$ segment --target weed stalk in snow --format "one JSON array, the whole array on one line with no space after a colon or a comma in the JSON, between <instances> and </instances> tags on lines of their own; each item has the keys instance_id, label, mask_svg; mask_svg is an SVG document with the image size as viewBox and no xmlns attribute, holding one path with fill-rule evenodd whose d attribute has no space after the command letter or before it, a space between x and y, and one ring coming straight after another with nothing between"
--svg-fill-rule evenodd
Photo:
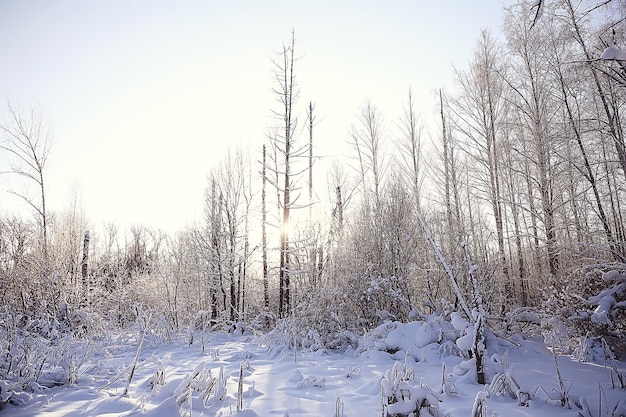
<instances>
[{"instance_id":1,"label":"weed stalk in snow","mask_svg":"<svg viewBox=\"0 0 626 417\"><path fill-rule=\"evenodd\" d=\"M239 376L238 386L237 401L237 412L241 411L243 408L243 381L244 367L244 363L243 361L240 365Z\"/></svg>"},{"instance_id":2,"label":"weed stalk in snow","mask_svg":"<svg viewBox=\"0 0 626 417\"><path fill-rule=\"evenodd\" d=\"M571 409L569 399L568 390L566 389L564 381L561 376L560 370L556 356L553 349L553 357L555 364L556 372L558 380L561 393L561 399L560 397L561 406L566 407Z\"/></svg>"},{"instance_id":3,"label":"weed stalk in snow","mask_svg":"<svg viewBox=\"0 0 626 417\"><path fill-rule=\"evenodd\" d=\"M486 417L487 415L486 396L484 391L479 391L476 396L474 402L472 409L471 416L474 417Z\"/></svg>"},{"instance_id":4,"label":"weed stalk in snow","mask_svg":"<svg viewBox=\"0 0 626 417\"><path fill-rule=\"evenodd\" d=\"M605 353L605 369L607 356L611 361L611 367L613 372L609 371L611 380L612 388L615 389L617 388L624 389L626 388L626 375L623 371L619 370L616 364L615 357L609 347L608 344L604 338L601 339Z\"/></svg>"},{"instance_id":5,"label":"weed stalk in snow","mask_svg":"<svg viewBox=\"0 0 626 417\"><path fill-rule=\"evenodd\" d=\"M339 396L336 401L336 406L335 417L344 417L343 410L344 405Z\"/></svg>"},{"instance_id":6,"label":"weed stalk in snow","mask_svg":"<svg viewBox=\"0 0 626 417\"><path fill-rule=\"evenodd\" d=\"M123 395L126 396L128 395L129 388L132 381L142 347L148 330L151 319L151 313L147 321L142 334L133 363L127 382Z\"/></svg>"}]
</instances>

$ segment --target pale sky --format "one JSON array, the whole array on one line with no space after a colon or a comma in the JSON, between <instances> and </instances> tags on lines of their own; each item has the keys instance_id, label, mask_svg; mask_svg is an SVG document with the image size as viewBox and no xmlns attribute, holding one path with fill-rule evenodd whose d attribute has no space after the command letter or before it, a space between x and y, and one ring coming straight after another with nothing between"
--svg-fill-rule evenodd
<instances>
[{"instance_id":1,"label":"pale sky","mask_svg":"<svg viewBox=\"0 0 626 417\"><path fill-rule=\"evenodd\" d=\"M435 90L453 86L453 66L465 69L482 27L499 33L503 6L512 0L372 1L144 1L124 0L88 1L0 0L0 93L16 103L38 102L48 109L54 133L47 177L49 209L56 212L69 208L73 188L78 189L83 210L94 226L113 221L123 227L137 223L174 232L192 223L201 213L207 174L232 144L248 147L255 161L266 135L274 106L271 57L289 40L292 27L297 36L297 80L301 88L299 108L303 122L305 105L312 99L320 122L316 128L317 153L327 155L340 154L360 105L369 99L381 110L389 127L400 115L408 87L412 86L419 110L427 122L435 118L436 105ZM16 177L0 176L0 213L27 211L7 190L16 187ZM0 172L8 168L7 156L0 154ZM0 118L6 119L6 100L0 104Z\"/></svg>"}]
</instances>

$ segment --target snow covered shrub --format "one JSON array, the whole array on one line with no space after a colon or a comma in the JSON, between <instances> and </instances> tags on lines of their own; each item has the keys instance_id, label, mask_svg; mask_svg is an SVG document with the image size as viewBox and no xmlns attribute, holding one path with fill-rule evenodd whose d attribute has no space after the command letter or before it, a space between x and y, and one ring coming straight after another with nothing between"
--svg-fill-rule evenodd
<instances>
[{"instance_id":1,"label":"snow covered shrub","mask_svg":"<svg viewBox=\"0 0 626 417\"><path fill-rule=\"evenodd\" d=\"M147 389L151 392L153 396L157 396L162 388L165 384L165 373L162 368L158 368L155 372L147 381Z\"/></svg>"},{"instance_id":2,"label":"snow covered shrub","mask_svg":"<svg viewBox=\"0 0 626 417\"><path fill-rule=\"evenodd\" d=\"M40 391L44 388L38 382L44 372L44 367L48 360L48 346L50 342L38 334L39 327L21 315L12 315L5 310L0 318L0 404L9 403L17 405L25 403L29 400L32 393Z\"/></svg>"},{"instance_id":3,"label":"snow covered shrub","mask_svg":"<svg viewBox=\"0 0 626 417\"><path fill-rule=\"evenodd\" d=\"M223 366L220 368L218 377L213 377L210 369L202 362L197 365L195 369L182 380L174 391L173 395L179 408L180 416L192 415L193 401L194 395L200 396L204 407L209 407L212 398L213 405L225 400L227 396L226 384L228 377L224 375L224 370Z\"/></svg>"},{"instance_id":4,"label":"snow covered shrub","mask_svg":"<svg viewBox=\"0 0 626 417\"><path fill-rule=\"evenodd\" d=\"M92 345L86 337L98 334L96 330L100 328L97 319L91 320L88 313L80 314L61 308L64 313L58 317L44 311L34 318L19 314L12 314L5 309L0 315L0 379L3 383L0 389L2 403L20 404L30 399L32 395L55 385L74 384L86 369L95 352Z\"/></svg>"},{"instance_id":5,"label":"snow covered shrub","mask_svg":"<svg viewBox=\"0 0 626 417\"><path fill-rule=\"evenodd\" d=\"M438 315L428 315L417 321L412 321L407 323L395 322L387 322L368 332L363 337L356 353L363 353L373 348L378 350L387 352L397 357L408 353L420 361L437 361L447 357L455 357L462 358L462 354L455 342L459 337L459 332L455 330L448 316Z\"/></svg>"},{"instance_id":6,"label":"snow covered shrub","mask_svg":"<svg viewBox=\"0 0 626 417\"><path fill-rule=\"evenodd\" d=\"M620 263L603 263L589 265L573 272L567 281L564 289L559 295L555 294L546 305L547 317L544 321L543 326L547 344L569 353L578 347L580 339L587 336L596 339L603 338L618 357L626 357L626 264Z\"/></svg>"},{"instance_id":7,"label":"snow covered shrub","mask_svg":"<svg viewBox=\"0 0 626 417\"><path fill-rule=\"evenodd\" d=\"M371 278L370 284L363 292L361 300L371 307L370 326L379 324L383 321L392 320L400 320L408 316L411 310L410 304L399 287L399 280L395 276L387 277L378 275Z\"/></svg>"},{"instance_id":8,"label":"snow covered shrub","mask_svg":"<svg viewBox=\"0 0 626 417\"><path fill-rule=\"evenodd\" d=\"M287 355L292 350L299 347L297 332L298 334L298 329L293 318L285 318L277 321L275 328L263 336L262 344L266 346L270 352L270 356L274 358L283 355Z\"/></svg>"},{"instance_id":9,"label":"snow covered shrub","mask_svg":"<svg viewBox=\"0 0 626 417\"><path fill-rule=\"evenodd\" d=\"M355 314L345 302L346 293L335 283L327 283L320 289L309 288L305 286L289 321L289 331L297 346L313 351L321 349L344 350L357 347L358 342L353 336L353 331L361 331L351 316ZM284 323L280 325L279 321L276 328L284 328Z\"/></svg>"},{"instance_id":10,"label":"snow covered shrub","mask_svg":"<svg viewBox=\"0 0 626 417\"><path fill-rule=\"evenodd\" d=\"M505 328L500 329L510 335L519 335L525 338L531 338L541 335L542 315L536 308L530 307L521 307L507 312L504 317L504 321L499 324Z\"/></svg>"},{"instance_id":11,"label":"snow covered shrub","mask_svg":"<svg viewBox=\"0 0 626 417\"><path fill-rule=\"evenodd\" d=\"M542 330L547 345L565 353L572 353L579 347L581 338L588 337L595 339L604 338L615 354L623 358L626 352L626 264L618 263L602 263L589 265L571 272L563 282L563 287L558 291L552 291L543 306Z\"/></svg>"},{"instance_id":12,"label":"snow covered shrub","mask_svg":"<svg viewBox=\"0 0 626 417\"><path fill-rule=\"evenodd\" d=\"M545 344L556 350L567 354L572 352L577 347L581 330L572 321L572 316L567 313L566 309L561 310L554 315L543 318L541 326Z\"/></svg>"},{"instance_id":13,"label":"snow covered shrub","mask_svg":"<svg viewBox=\"0 0 626 417\"><path fill-rule=\"evenodd\" d=\"M612 352L606 343L603 338L593 337L588 334L578 339L579 343L572 353L572 357L581 362L587 362L606 363L608 358L614 357Z\"/></svg>"},{"instance_id":14,"label":"snow covered shrub","mask_svg":"<svg viewBox=\"0 0 626 417\"><path fill-rule=\"evenodd\" d=\"M422 384L415 384L412 366L408 361L408 355L404 363L396 362L391 369L386 371L381 381L382 409L382 413L383 417L400 417L409 416L413 417L422 416L439 416L439 399L435 396L434 392Z\"/></svg>"},{"instance_id":15,"label":"snow covered shrub","mask_svg":"<svg viewBox=\"0 0 626 417\"><path fill-rule=\"evenodd\" d=\"M375 343L375 347L381 350L393 353L400 351L407 352L414 352L423 347L433 343L440 343L443 339L443 332L439 322L434 320L424 321L415 321L407 323L391 322L379 327L379 331L384 330L388 331L384 338Z\"/></svg>"},{"instance_id":16,"label":"snow covered shrub","mask_svg":"<svg viewBox=\"0 0 626 417\"><path fill-rule=\"evenodd\" d=\"M289 381L295 383L295 388L303 388L312 387L323 388L326 383L326 378L320 378L313 374L309 375L303 375L297 368L289 379Z\"/></svg>"},{"instance_id":17,"label":"snow covered shrub","mask_svg":"<svg viewBox=\"0 0 626 417\"><path fill-rule=\"evenodd\" d=\"M70 334L59 341L53 349L51 349L52 353L53 361L51 361L52 368L56 368L60 370L55 378L58 383L70 385L75 385L90 366L91 361L96 353L96 349L94 345L90 340L82 339L77 339Z\"/></svg>"},{"instance_id":18,"label":"snow covered shrub","mask_svg":"<svg viewBox=\"0 0 626 417\"><path fill-rule=\"evenodd\" d=\"M591 316L591 321L597 324L611 326L616 326L615 330L619 332L625 329L624 319L626 310L626 265L622 264L618 265L595 267L602 270L602 279L607 285L607 287L594 296L587 299L591 306L596 306Z\"/></svg>"},{"instance_id":19,"label":"snow covered shrub","mask_svg":"<svg viewBox=\"0 0 626 417\"><path fill-rule=\"evenodd\" d=\"M603 289L594 295L588 298L588 302L591 307L595 307L590 317L591 322L597 327L597 332L607 340L619 356L626 356L626 264L615 264L613 265L604 265L589 267L587 269L593 268L593 272L602 274Z\"/></svg>"}]
</instances>

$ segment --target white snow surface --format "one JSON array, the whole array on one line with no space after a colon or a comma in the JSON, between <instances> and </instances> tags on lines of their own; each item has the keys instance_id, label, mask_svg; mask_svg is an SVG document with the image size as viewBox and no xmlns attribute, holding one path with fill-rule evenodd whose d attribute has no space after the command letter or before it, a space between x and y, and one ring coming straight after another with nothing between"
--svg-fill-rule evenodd
<instances>
[{"instance_id":1,"label":"white snow surface","mask_svg":"<svg viewBox=\"0 0 626 417\"><path fill-rule=\"evenodd\" d=\"M182 338L168 343L148 338L141 351L128 396L123 395L132 362L136 354L137 344L122 345L114 335L101 342L100 351L80 367L77 384L70 386L57 386L36 394L23 406L7 405L0 413L0 417L31 417L140 416L163 417L190 416L345 416L360 417L381 415L381 387L395 385L401 394L428 397L440 416L469 416L478 397L487 405L487 415L552 417L577 416L583 403L597 416L600 387L603 395L603 411L617 407L617 416L626 414L626 390L611 387L611 366L579 362L568 356L557 356L557 362L571 402L571 408L563 407L554 398L560 391L553 355L541 341L517 338L513 341L491 337L487 344L485 366L488 385L477 384L474 362L451 344L454 328L437 327L437 321L405 323L389 323L377 333L378 344L363 338L360 346L340 353L326 350L294 352L292 347L273 346L269 335L256 334L240 335L209 333L203 355L200 336L190 345ZM489 382L498 374L514 375L520 391L531 393L527 406L520 406L512 396L488 391ZM394 405L390 403L388 411L397 411L410 402L405 396ZM242 410L237 411L239 385L243 394ZM618 362L618 368L624 373L626 363ZM388 381L392 368L397 381ZM462 322L457 318L455 324L461 327Z\"/></svg>"}]
</instances>

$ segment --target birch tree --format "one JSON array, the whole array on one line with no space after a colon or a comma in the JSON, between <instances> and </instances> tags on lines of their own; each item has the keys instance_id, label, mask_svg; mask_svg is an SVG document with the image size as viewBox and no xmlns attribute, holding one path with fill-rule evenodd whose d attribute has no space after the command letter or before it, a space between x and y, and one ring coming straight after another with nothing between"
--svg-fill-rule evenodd
<instances>
[{"instance_id":1,"label":"birch tree","mask_svg":"<svg viewBox=\"0 0 626 417\"><path fill-rule=\"evenodd\" d=\"M463 134L466 140L465 150L477 164L474 178L490 203L496 231L498 253L506 286L510 285L508 261L505 248L504 223L504 208L502 202L500 149L501 133L505 111L504 84L500 75L501 67L498 47L489 32L482 30L469 71L456 73L462 89L461 96L453 102L452 108L458 119L455 127Z\"/></svg>"},{"instance_id":2,"label":"birch tree","mask_svg":"<svg viewBox=\"0 0 626 417\"><path fill-rule=\"evenodd\" d=\"M541 40L545 34L538 34L538 25L530 32L528 22L520 15L510 15L507 24L507 38L511 54L512 70L507 82L513 92L511 103L518 115L516 130L518 137L523 144L519 149L525 160L527 171L526 175L529 182L529 201L535 200L531 193L538 193L538 208L533 214L543 225L544 239L548 264L552 285L556 285L560 268L556 218L557 218L557 197L559 193L559 184L555 183L560 167L556 159L557 141L556 124L551 122L558 111L557 92L552 75L549 70L551 57L548 51L541 47Z\"/></svg>"}]
</instances>

